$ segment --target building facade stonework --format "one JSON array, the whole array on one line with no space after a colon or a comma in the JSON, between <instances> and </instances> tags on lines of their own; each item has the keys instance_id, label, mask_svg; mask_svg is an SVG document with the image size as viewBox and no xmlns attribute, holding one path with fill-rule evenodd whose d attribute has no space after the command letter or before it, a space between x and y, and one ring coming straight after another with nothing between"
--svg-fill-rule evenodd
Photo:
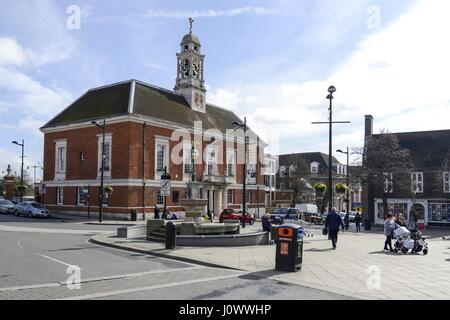
<instances>
[{"instance_id":1,"label":"building facade stonework","mask_svg":"<svg viewBox=\"0 0 450 320\"><path fill-rule=\"evenodd\" d=\"M44 179L45 193L43 201L53 211L94 215L99 211L102 138L102 131L91 121L106 122L105 137L105 149L104 184L107 188L104 212L106 218L111 217L128 219L131 211L136 209L140 216L151 217L156 204L161 208L164 200L160 193L161 175L166 167L172 178L170 196L166 198L169 212L183 212L178 200L188 197L188 184L195 172L195 180L201 183L201 197L208 200L207 210L212 210L216 216L225 208L241 208L243 199L242 184L244 180L243 165L243 136L234 130L234 122L243 123L232 111L207 103L203 77L203 57L200 53L200 40L191 32L184 37L180 46L181 52L177 55L178 67L175 91L167 90L134 79L90 90L41 128L44 135ZM251 213L260 208L263 215L265 200L264 176L259 172L252 175L247 186L247 207ZM249 129L249 149L254 150L259 167L263 167L265 144Z\"/></svg>"},{"instance_id":2,"label":"building facade stonework","mask_svg":"<svg viewBox=\"0 0 450 320\"><path fill-rule=\"evenodd\" d=\"M399 146L409 151L412 167L405 172L394 172L384 182L384 186L375 186L370 177L370 168L364 165L363 176L363 210L372 223L379 225L383 223L384 219L383 202L380 188L389 186L387 199L388 211L394 215L401 214L409 221L413 211L417 221L422 219L425 225L436 226L450 226L450 130L391 133L397 137ZM365 132L366 150L368 138L376 139L385 133L373 134L373 119L372 115L367 115L365 121ZM401 182L402 188L398 187Z\"/></svg>"}]
</instances>

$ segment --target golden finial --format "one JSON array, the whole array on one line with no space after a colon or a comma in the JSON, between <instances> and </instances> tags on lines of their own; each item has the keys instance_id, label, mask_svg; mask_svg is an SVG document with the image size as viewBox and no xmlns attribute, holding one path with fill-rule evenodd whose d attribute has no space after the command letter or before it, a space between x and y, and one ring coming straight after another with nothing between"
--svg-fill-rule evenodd
<instances>
[{"instance_id":1,"label":"golden finial","mask_svg":"<svg viewBox=\"0 0 450 320\"><path fill-rule=\"evenodd\" d=\"M189 17L190 31L191 34L192 32L192 28L194 20L193 21L192 17Z\"/></svg>"}]
</instances>

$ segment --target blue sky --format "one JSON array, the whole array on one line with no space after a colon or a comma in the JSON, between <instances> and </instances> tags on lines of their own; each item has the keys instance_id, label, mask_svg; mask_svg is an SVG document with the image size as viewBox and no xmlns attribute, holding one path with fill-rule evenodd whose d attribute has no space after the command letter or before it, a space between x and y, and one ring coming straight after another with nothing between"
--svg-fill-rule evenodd
<instances>
[{"instance_id":1,"label":"blue sky","mask_svg":"<svg viewBox=\"0 0 450 320\"><path fill-rule=\"evenodd\" d=\"M281 143L273 151L287 152L328 151L327 128L310 125L312 121L327 121L326 89L332 84L337 87L334 117L339 120L351 120L353 124L336 127L334 149L362 145L364 114L374 114L375 130L408 131L450 128L444 116L450 105L450 93L446 87L450 79L450 46L446 40L450 24L445 14L450 8L447 0L351 1L150 1L146 0L120 1L20 1L0 0L0 146L0 173L9 162L17 170L19 166L19 148L11 144L11 140L26 139L26 165L42 163L43 137L38 128L90 88L134 78L172 90L175 82L176 56L182 36L188 32L187 16L194 16L194 33L200 38L205 59L205 78L208 88L207 101L234 110L239 116L247 116L250 125L269 142L278 135ZM71 4L81 8L81 29L68 29L66 23L69 16L67 9Z\"/></svg>"}]
</instances>

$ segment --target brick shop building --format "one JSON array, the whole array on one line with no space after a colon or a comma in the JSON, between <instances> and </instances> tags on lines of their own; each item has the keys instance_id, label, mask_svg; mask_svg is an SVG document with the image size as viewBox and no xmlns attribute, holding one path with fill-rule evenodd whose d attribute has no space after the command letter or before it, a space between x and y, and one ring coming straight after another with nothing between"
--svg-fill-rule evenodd
<instances>
[{"instance_id":1,"label":"brick shop building","mask_svg":"<svg viewBox=\"0 0 450 320\"><path fill-rule=\"evenodd\" d=\"M102 131L91 121L106 122L104 184L107 188L104 212L106 218L128 218L132 209L137 210L140 219L145 212L147 218L152 217L155 205L162 206L164 200L160 193L160 179L165 167L172 177L171 193L167 200L169 212L183 211L178 200L187 197L187 184L195 173L196 180L202 183L201 196L208 201L208 208L217 215L226 207L241 208L243 197L242 188L243 178L243 130L233 130L235 122L244 123L232 111L206 103L206 92L203 76L204 57L198 37L191 32L183 37L177 57L178 63L176 84L173 91L153 86L137 80L132 80L91 89L41 128L44 135L44 193L43 201L51 210L85 215L89 212L94 217L98 211L101 167ZM256 169L261 163L259 156L263 158L265 146L249 128L249 149L256 161L247 168L247 200L249 211L253 212L258 208L264 209L264 177Z\"/></svg>"}]
</instances>

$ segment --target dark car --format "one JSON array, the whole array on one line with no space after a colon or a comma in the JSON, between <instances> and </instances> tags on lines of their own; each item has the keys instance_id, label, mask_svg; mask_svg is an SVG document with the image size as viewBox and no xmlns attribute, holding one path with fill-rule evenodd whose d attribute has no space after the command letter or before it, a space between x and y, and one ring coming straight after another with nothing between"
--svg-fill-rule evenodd
<instances>
[{"instance_id":1,"label":"dark car","mask_svg":"<svg viewBox=\"0 0 450 320\"><path fill-rule=\"evenodd\" d=\"M276 208L270 213L271 221L274 224L281 224L287 221L288 220L292 220L297 221L301 219L302 218L302 214L298 209L294 208Z\"/></svg>"},{"instance_id":2,"label":"dark car","mask_svg":"<svg viewBox=\"0 0 450 320\"><path fill-rule=\"evenodd\" d=\"M225 220L239 220L240 224L244 222L244 218L243 214L241 210L228 209L224 209L220 215L219 217L219 221L221 224ZM255 221L254 215L247 212L246 213L245 218L245 222L248 224L253 225Z\"/></svg>"}]
</instances>

